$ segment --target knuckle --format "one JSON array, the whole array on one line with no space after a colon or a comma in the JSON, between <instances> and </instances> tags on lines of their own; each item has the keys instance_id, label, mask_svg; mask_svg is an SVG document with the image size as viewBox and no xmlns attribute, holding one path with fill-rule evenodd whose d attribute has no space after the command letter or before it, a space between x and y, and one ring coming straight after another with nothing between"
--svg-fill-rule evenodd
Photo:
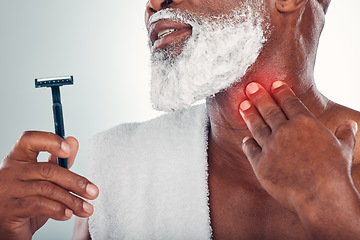
<instances>
[{"instance_id":1,"label":"knuckle","mask_svg":"<svg viewBox=\"0 0 360 240\"><path fill-rule=\"evenodd\" d=\"M53 146L57 151L61 150L61 145L63 140L59 137L56 137L55 141L53 141Z\"/></svg>"},{"instance_id":2,"label":"knuckle","mask_svg":"<svg viewBox=\"0 0 360 240\"><path fill-rule=\"evenodd\" d=\"M57 219L62 219L64 215L65 208L62 204L58 203L54 203L50 204L46 203L44 203L42 204L43 208L48 210L45 210L52 214L52 218ZM44 206L47 205L46 207Z\"/></svg>"},{"instance_id":3,"label":"knuckle","mask_svg":"<svg viewBox=\"0 0 360 240\"><path fill-rule=\"evenodd\" d=\"M44 146L44 149L47 151L51 149L56 150L54 151L59 151L61 148L62 138L50 132L47 132L46 137L48 140L48 145Z\"/></svg>"},{"instance_id":4,"label":"knuckle","mask_svg":"<svg viewBox=\"0 0 360 240\"><path fill-rule=\"evenodd\" d=\"M72 209L77 211L80 212L83 210L83 202L80 198L73 196L72 197L71 202L72 206L71 207Z\"/></svg>"},{"instance_id":5,"label":"knuckle","mask_svg":"<svg viewBox=\"0 0 360 240\"><path fill-rule=\"evenodd\" d=\"M45 163L40 165L40 172L41 176L45 179L49 179L53 177L55 175L56 171L55 167L54 166L54 165L47 163Z\"/></svg>"},{"instance_id":6,"label":"knuckle","mask_svg":"<svg viewBox=\"0 0 360 240\"><path fill-rule=\"evenodd\" d=\"M354 136L354 133L352 129L350 128L345 128L343 131L343 133L347 136L352 137L350 136Z\"/></svg>"},{"instance_id":7,"label":"knuckle","mask_svg":"<svg viewBox=\"0 0 360 240\"><path fill-rule=\"evenodd\" d=\"M25 131L25 133L24 131L18 140L18 143L22 145L28 146L30 144L30 140L32 137L34 133L33 131Z\"/></svg>"},{"instance_id":8,"label":"knuckle","mask_svg":"<svg viewBox=\"0 0 360 240\"><path fill-rule=\"evenodd\" d=\"M47 196L51 196L55 194L55 187L49 182L42 182L40 186L40 189L41 193Z\"/></svg>"},{"instance_id":9,"label":"knuckle","mask_svg":"<svg viewBox=\"0 0 360 240\"><path fill-rule=\"evenodd\" d=\"M262 138L267 136L271 133L269 127L263 124L257 124L254 129L254 132L256 136L256 137L260 138L258 137Z\"/></svg>"},{"instance_id":10,"label":"knuckle","mask_svg":"<svg viewBox=\"0 0 360 240\"><path fill-rule=\"evenodd\" d=\"M258 162L257 157L259 153L259 148L255 142L254 141L247 147L247 151L250 159L252 159L254 163L257 163Z\"/></svg>"},{"instance_id":11,"label":"knuckle","mask_svg":"<svg viewBox=\"0 0 360 240\"><path fill-rule=\"evenodd\" d=\"M33 135L33 131L24 131L20 137L20 140L23 141L29 138Z\"/></svg>"},{"instance_id":12,"label":"knuckle","mask_svg":"<svg viewBox=\"0 0 360 240\"><path fill-rule=\"evenodd\" d=\"M277 133L281 135L286 134L288 134L291 129L291 128L287 122L285 123L279 124L279 125L276 130Z\"/></svg>"},{"instance_id":13,"label":"knuckle","mask_svg":"<svg viewBox=\"0 0 360 240\"><path fill-rule=\"evenodd\" d=\"M264 118L269 120L273 120L281 118L281 117L283 113L278 110L280 109L273 107L272 107L265 112Z\"/></svg>"},{"instance_id":14,"label":"knuckle","mask_svg":"<svg viewBox=\"0 0 360 240\"><path fill-rule=\"evenodd\" d=\"M283 123L278 126L276 130L273 134L273 139L282 139L282 143L279 145L273 146L274 148L278 148L284 145L287 145L289 141L297 135L297 129L294 129L286 123Z\"/></svg>"},{"instance_id":15,"label":"knuckle","mask_svg":"<svg viewBox=\"0 0 360 240\"><path fill-rule=\"evenodd\" d=\"M19 173L21 171L23 175L31 174L32 173L38 171L38 163L31 163L27 164L23 164L20 166L21 170L20 171L18 170ZM20 175L20 173L17 174Z\"/></svg>"},{"instance_id":16,"label":"knuckle","mask_svg":"<svg viewBox=\"0 0 360 240\"><path fill-rule=\"evenodd\" d=\"M80 189L85 192L86 191L86 187L88 183L87 179L84 178L79 176L76 176L74 180L75 185L76 189Z\"/></svg>"},{"instance_id":17,"label":"knuckle","mask_svg":"<svg viewBox=\"0 0 360 240\"><path fill-rule=\"evenodd\" d=\"M25 198L18 198L16 201L16 207L21 209L24 208L29 207L32 203L27 200L29 199Z\"/></svg>"},{"instance_id":18,"label":"knuckle","mask_svg":"<svg viewBox=\"0 0 360 240\"><path fill-rule=\"evenodd\" d=\"M287 107L288 108L298 108L298 107L300 103L299 99L298 99L294 97L289 97L283 100L283 105Z\"/></svg>"}]
</instances>

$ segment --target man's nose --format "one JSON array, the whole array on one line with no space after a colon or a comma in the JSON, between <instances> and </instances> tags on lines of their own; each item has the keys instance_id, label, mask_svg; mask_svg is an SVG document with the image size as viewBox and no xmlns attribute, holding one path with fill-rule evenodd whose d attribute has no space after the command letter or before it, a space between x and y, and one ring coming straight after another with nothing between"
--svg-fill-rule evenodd
<instances>
[{"instance_id":1,"label":"man's nose","mask_svg":"<svg viewBox=\"0 0 360 240\"><path fill-rule=\"evenodd\" d=\"M156 12L162 9L164 9L170 6L171 5L175 5L180 3L184 0L149 0L146 5L145 18L145 22L147 26L147 24L151 15L152 15Z\"/></svg>"},{"instance_id":2,"label":"man's nose","mask_svg":"<svg viewBox=\"0 0 360 240\"><path fill-rule=\"evenodd\" d=\"M172 4L178 4L182 2L184 0L149 0L147 6L153 11L158 11L165 8L169 7Z\"/></svg>"}]
</instances>

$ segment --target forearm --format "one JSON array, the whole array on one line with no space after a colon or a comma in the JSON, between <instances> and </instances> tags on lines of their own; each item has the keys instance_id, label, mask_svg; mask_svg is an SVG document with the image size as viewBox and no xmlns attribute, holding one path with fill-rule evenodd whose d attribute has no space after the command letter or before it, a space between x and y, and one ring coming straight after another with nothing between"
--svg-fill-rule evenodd
<instances>
[{"instance_id":1,"label":"forearm","mask_svg":"<svg viewBox=\"0 0 360 240\"><path fill-rule=\"evenodd\" d=\"M309 199L300 202L295 208L302 223L310 239L346 239L348 240L360 238L360 200L359 195L353 184L347 184L347 186L340 191L334 191L330 194L321 193L313 196Z\"/></svg>"}]
</instances>

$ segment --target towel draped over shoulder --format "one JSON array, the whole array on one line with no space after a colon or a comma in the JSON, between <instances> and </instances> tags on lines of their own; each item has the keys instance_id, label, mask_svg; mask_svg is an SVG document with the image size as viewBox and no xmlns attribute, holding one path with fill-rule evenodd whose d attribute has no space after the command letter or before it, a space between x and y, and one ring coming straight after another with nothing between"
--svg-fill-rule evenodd
<instances>
[{"instance_id":1,"label":"towel draped over shoulder","mask_svg":"<svg viewBox=\"0 0 360 240\"><path fill-rule=\"evenodd\" d=\"M208 186L207 142L208 136L208 119L205 104L196 106L184 111L167 114L143 123L122 124L97 135L91 140L89 157L90 165L90 179L100 188L100 196L91 204L94 204L94 213L89 222L89 228L92 239L203 239L211 239L211 231L208 198L209 193Z\"/></svg>"}]
</instances>

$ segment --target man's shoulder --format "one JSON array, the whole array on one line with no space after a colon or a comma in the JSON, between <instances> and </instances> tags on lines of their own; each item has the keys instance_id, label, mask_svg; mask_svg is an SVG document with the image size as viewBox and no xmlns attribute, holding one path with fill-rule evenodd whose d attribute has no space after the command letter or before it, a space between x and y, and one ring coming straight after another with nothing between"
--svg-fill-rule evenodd
<instances>
[{"instance_id":1,"label":"man's shoulder","mask_svg":"<svg viewBox=\"0 0 360 240\"><path fill-rule=\"evenodd\" d=\"M360 112L356 110L352 109L348 107L343 106L339 104L334 104L331 109L331 113L329 118L332 126L334 126L329 130L334 130L342 123L347 120L352 120L358 123L359 127L360 125ZM360 137L360 135L357 135L357 137Z\"/></svg>"},{"instance_id":2,"label":"man's shoulder","mask_svg":"<svg viewBox=\"0 0 360 240\"><path fill-rule=\"evenodd\" d=\"M323 115L323 117L328 128L333 132L335 131L338 126L342 123L347 120L353 120L360 124L360 112L356 110L344 106L336 103L331 102L330 106L326 112L327 113Z\"/></svg>"},{"instance_id":3,"label":"man's shoulder","mask_svg":"<svg viewBox=\"0 0 360 240\"><path fill-rule=\"evenodd\" d=\"M351 118L356 121L360 121L360 112L354 109L349 108L339 104L334 105L335 111L336 111L342 114L342 116L350 117Z\"/></svg>"},{"instance_id":4,"label":"man's shoulder","mask_svg":"<svg viewBox=\"0 0 360 240\"><path fill-rule=\"evenodd\" d=\"M357 132L356 137L356 141L354 149L353 163L352 168L352 177L355 185L359 192L360 190L360 128ZM336 109L336 117L333 118L335 118L337 122L335 123L339 124L344 121L347 120L352 120L357 122L359 128L360 126L360 112L350 108L339 105L337 105L335 109Z\"/></svg>"},{"instance_id":5,"label":"man's shoulder","mask_svg":"<svg viewBox=\"0 0 360 240\"><path fill-rule=\"evenodd\" d=\"M333 126L331 130L335 133L336 128L343 122L347 120L352 120L356 122L360 128L360 112L356 110L337 104L336 103L333 107L332 114L331 113L332 118ZM359 129L356 135L356 139L357 139L354 150L354 158L353 167L357 166L356 167L360 177L360 131Z\"/></svg>"}]
</instances>

